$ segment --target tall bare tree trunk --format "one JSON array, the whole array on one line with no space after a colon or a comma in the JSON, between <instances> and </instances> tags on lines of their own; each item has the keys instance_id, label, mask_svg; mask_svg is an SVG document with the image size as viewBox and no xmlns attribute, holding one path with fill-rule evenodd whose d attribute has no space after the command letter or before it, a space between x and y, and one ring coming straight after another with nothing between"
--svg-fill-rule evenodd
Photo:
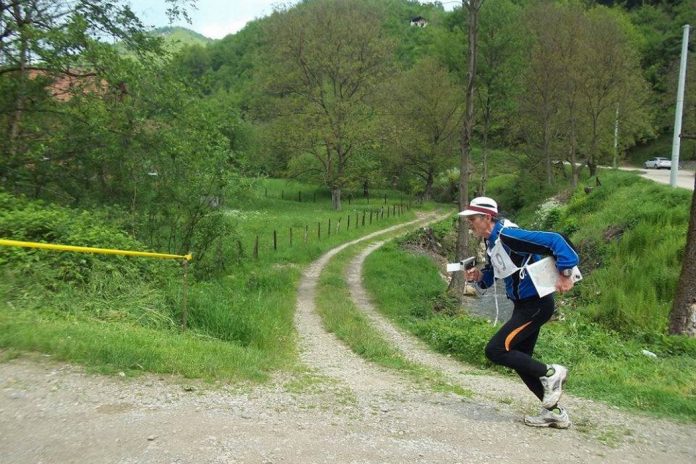
<instances>
[{"instance_id":1,"label":"tall bare tree trunk","mask_svg":"<svg viewBox=\"0 0 696 464\"><path fill-rule=\"evenodd\" d=\"M470 171L470 157L471 141L474 124L474 96L476 72L477 45L478 25L479 13L483 0L462 0L463 7L468 10L468 60L467 83L465 100L466 109L460 142L460 169L459 192L459 211L463 210L468 204L468 187ZM458 260L464 259L468 251L468 224L464 217L458 215L458 229L456 253ZM460 271L454 273L448 290L458 294L462 292L466 284L464 272Z\"/></svg>"},{"instance_id":2,"label":"tall bare tree trunk","mask_svg":"<svg viewBox=\"0 0 696 464\"><path fill-rule=\"evenodd\" d=\"M588 156L588 164L590 178L591 177L595 176L597 171L597 161L599 158L597 151L598 150L597 139L598 139L597 116L592 115L592 138L591 143L590 152Z\"/></svg>"},{"instance_id":3,"label":"tall bare tree trunk","mask_svg":"<svg viewBox=\"0 0 696 464\"><path fill-rule=\"evenodd\" d=\"M332 187L331 189L332 201L332 205L333 209L337 211L341 210L341 188L339 187Z\"/></svg>"},{"instance_id":4,"label":"tall bare tree trunk","mask_svg":"<svg viewBox=\"0 0 696 464\"><path fill-rule=\"evenodd\" d=\"M433 195L434 173L432 167L428 172L424 191L423 196L424 201L429 201L432 199Z\"/></svg>"},{"instance_id":5,"label":"tall bare tree trunk","mask_svg":"<svg viewBox=\"0 0 696 464\"><path fill-rule=\"evenodd\" d=\"M675 297L670 315L669 333L674 334L688 335L692 337L696 337L696 176L695 178L694 187L685 253L684 254L682 268Z\"/></svg>"},{"instance_id":6,"label":"tall bare tree trunk","mask_svg":"<svg viewBox=\"0 0 696 464\"><path fill-rule=\"evenodd\" d=\"M488 147L489 129L491 124L490 105L487 103L485 112L482 139L482 164L481 181L479 191L480 196L485 195L488 178Z\"/></svg>"},{"instance_id":7,"label":"tall bare tree trunk","mask_svg":"<svg viewBox=\"0 0 696 464\"><path fill-rule=\"evenodd\" d=\"M20 30L19 83L15 100L14 111L10 120L9 137L9 153L13 158L19 152L18 142L20 131L22 118L25 108L26 100L27 72L26 67L28 63L28 40L26 32L27 25L31 24L30 12L26 12L26 17L22 18L20 2L16 2L13 6L13 12Z\"/></svg>"},{"instance_id":8,"label":"tall bare tree trunk","mask_svg":"<svg viewBox=\"0 0 696 464\"><path fill-rule=\"evenodd\" d=\"M550 150L550 133L549 120L548 116L545 116L543 127L543 154L545 162L546 171L547 179L547 185L553 186L555 182L552 162Z\"/></svg>"}]
</instances>

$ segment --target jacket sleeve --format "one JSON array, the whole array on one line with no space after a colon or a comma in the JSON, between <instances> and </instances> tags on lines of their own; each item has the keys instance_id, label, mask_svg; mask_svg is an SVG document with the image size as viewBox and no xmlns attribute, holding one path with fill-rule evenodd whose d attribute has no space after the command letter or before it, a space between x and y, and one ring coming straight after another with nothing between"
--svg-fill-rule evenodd
<instances>
[{"instance_id":1,"label":"jacket sleeve","mask_svg":"<svg viewBox=\"0 0 696 464\"><path fill-rule=\"evenodd\" d=\"M492 267L490 263L487 263L481 270L482 274L482 278L477 284L481 289L485 289L491 287L494 281L494 272Z\"/></svg>"},{"instance_id":2,"label":"jacket sleeve","mask_svg":"<svg viewBox=\"0 0 696 464\"><path fill-rule=\"evenodd\" d=\"M500 237L502 243L513 251L519 253L530 253L549 256L553 256L556 261L556 266L559 271L572 268L579 264L579 256L569 242L560 234L554 232L532 231L516 228L506 228L501 232Z\"/></svg>"}]
</instances>

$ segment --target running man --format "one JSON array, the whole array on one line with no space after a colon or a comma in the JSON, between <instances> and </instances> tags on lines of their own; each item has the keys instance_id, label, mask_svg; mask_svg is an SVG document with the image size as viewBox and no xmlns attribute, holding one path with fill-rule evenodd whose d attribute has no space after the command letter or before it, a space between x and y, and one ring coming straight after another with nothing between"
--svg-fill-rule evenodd
<instances>
[{"instance_id":1,"label":"running man","mask_svg":"<svg viewBox=\"0 0 696 464\"><path fill-rule=\"evenodd\" d=\"M568 372L567 368L558 364L547 365L536 360L532 357L541 327L550 319L555 310L553 293L540 297L525 269L525 265L533 263L546 256L554 256L559 274L555 289L562 293L573 288L572 270L579 262L579 257L570 243L559 233L523 230L507 219L499 218L497 202L487 197L477 197L472 200L467 208L458 214L467 218L470 229L475 236L485 239L487 251L486 265L481 270L473 268L466 271L466 279L485 289L493 285L495 278L504 279L507 297L515 304L510 318L491 339L485 349L486 356L492 362L515 370L529 389L538 397L542 404L541 413L537 416L526 416L523 421L530 426L541 427L568 428L571 424L567 410L558 404Z\"/></svg>"}]
</instances>

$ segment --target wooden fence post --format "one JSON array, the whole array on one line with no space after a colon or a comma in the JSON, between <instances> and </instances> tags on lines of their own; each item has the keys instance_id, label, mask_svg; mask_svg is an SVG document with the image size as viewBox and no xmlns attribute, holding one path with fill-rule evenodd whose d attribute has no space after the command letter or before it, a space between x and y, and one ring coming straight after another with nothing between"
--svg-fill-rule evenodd
<instances>
[{"instance_id":1,"label":"wooden fence post","mask_svg":"<svg viewBox=\"0 0 696 464\"><path fill-rule=\"evenodd\" d=\"M273 245L274 251L277 251L277 235L276 230L273 230Z\"/></svg>"},{"instance_id":2,"label":"wooden fence post","mask_svg":"<svg viewBox=\"0 0 696 464\"><path fill-rule=\"evenodd\" d=\"M328 222L328 236L332 235L331 234L331 220L329 217Z\"/></svg>"},{"instance_id":3,"label":"wooden fence post","mask_svg":"<svg viewBox=\"0 0 696 464\"><path fill-rule=\"evenodd\" d=\"M187 327L187 316L188 310L187 306L188 294L188 260L184 260L182 264L184 269L183 282L183 286L182 293L183 291L182 300L182 327L185 331Z\"/></svg>"},{"instance_id":4,"label":"wooden fence post","mask_svg":"<svg viewBox=\"0 0 696 464\"><path fill-rule=\"evenodd\" d=\"M349 230L350 228L350 213L347 217L347 229L345 230Z\"/></svg>"},{"instance_id":5,"label":"wooden fence post","mask_svg":"<svg viewBox=\"0 0 696 464\"><path fill-rule=\"evenodd\" d=\"M321 224L322 223L318 222L318 238L320 241L321 237Z\"/></svg>"},{"instance_id":6,"label":"wooden fence post","mask_svg":"<svg viewBox=\"0 0 696 464\"><path fill-rule=\"evenodd\" d=\"M259 237L260 236L256 235L255 240L253 252L253 257L256 259L258 259L259 244Z\"/></svg>"},{"instance_id":7,"label":"wooden fence post","mask_svg":"<svg viewBox=\"0 0 696 464\"><path fill-rule=\"evenodd\" d=\"M364 228L365 224L365 215L366 215L365 211L363 211L362 218L362 225Z\"/></svg>"}]
</instances>

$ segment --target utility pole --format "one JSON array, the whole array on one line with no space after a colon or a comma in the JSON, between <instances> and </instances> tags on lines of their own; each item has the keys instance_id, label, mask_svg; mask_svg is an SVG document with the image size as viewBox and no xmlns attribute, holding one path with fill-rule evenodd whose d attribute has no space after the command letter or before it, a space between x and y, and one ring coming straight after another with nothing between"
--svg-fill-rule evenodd
<instances>
[{"instance_id":1,"label":"utility pole","mask_svg":"<svg viewBox=\"0 0 696 464\"><path fill-rule=\"evenodd\" d=\"M613 169L617 170L618 166L618 143L619 121L619 105L617 102L616 109L615 123L614 132L614 138Z\"/></svg>"},{"instance_id":2,"label":"utility pole","mask_svg":"<svg viewBox=\"0 0 696 464\"><path fill-rule=\"evenodd\" d=\"M680 66L678 85L673 138L672 155L670 178L670 184L673 188L677 186L677 176L679 164L680 139L682 122L683 106L685 81L688 50L689 34L690 25L683 25L683 35Z\"/></svg>"}]
</instances>

